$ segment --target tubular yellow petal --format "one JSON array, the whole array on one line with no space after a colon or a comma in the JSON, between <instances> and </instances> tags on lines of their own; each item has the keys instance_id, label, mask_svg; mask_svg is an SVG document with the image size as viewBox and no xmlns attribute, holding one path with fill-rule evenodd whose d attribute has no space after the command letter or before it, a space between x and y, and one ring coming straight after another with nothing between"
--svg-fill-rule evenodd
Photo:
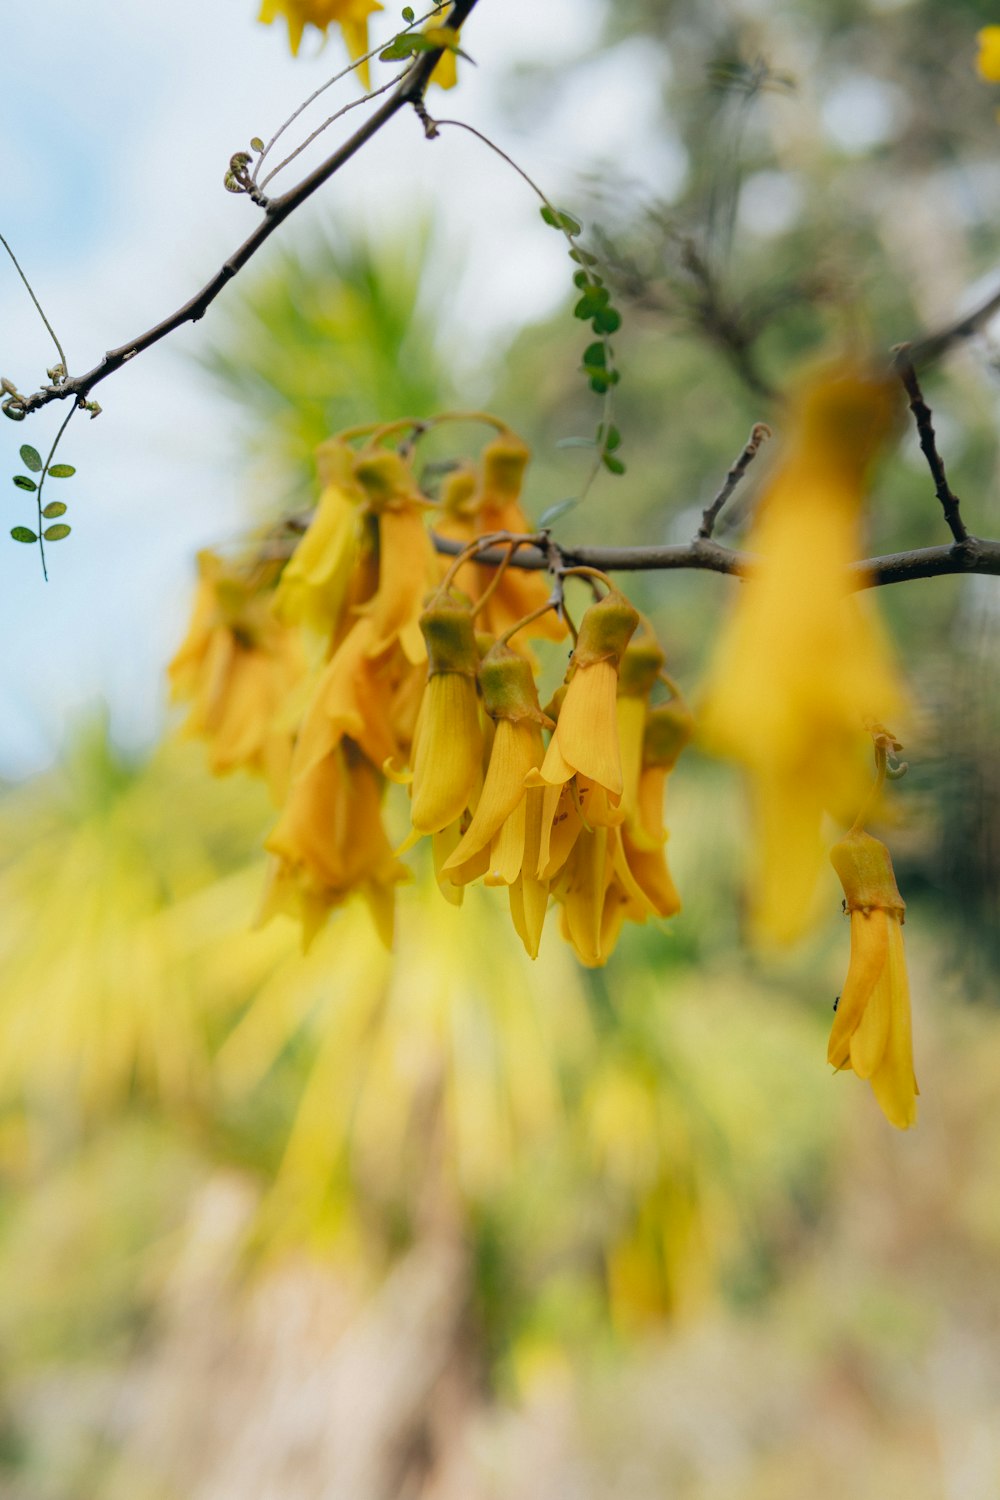
<instances>
[{"instance_id":1,"label":"tubular yellow petal","mask_svg":"<svg viewBox=\"0 0 1000 1500\"><path fill-rule=\"evenodd\" d=\"M909 990L901 925L895 917L890 917L888 931L888 950L886 968L886 981L889 992L890 1018L889 1037L880 1067L872 1074L871 1084L879 1105L889 1122L899 1129L908 1129L916 1123L918 1086L914 1076Z\"/></svg>"},{"instance_id":2,"label":"tubular yellow petal","mask_svg":"<svg viewBox=\"0 0 1000 1500\"><path fill-rule=\"evenodd\" d=\"M522 796L502 825L491 844L488 873L486 883L511 885L520 873L525 855L526 810L526 796Z\"/></svg>"},{"instance_id":3,"label":"tubular yellow petal","mask_svg":"<svg viewBox=\"0 0 1000 1500\"><path fill-rule=\"evenodd\" d=\"M601 660L577 669L568 685L566 696L560 711L554 735L565 763L605 788L614 796L620 797L623 783L616 705L617 695L617 669L611 661Z\"/></svg>"},{"instance_id":4,"label":"tubular yellow petal","mask_svg":"<svg viewBox=\"0 0 1000 1500\"><path fill-rule=\"evenodd\" d=\"M482 739L475 684L471 678L457 673L439 673L430 678L426 689L414 754L411 819L414 830L420 833L434 833L460 818L467 806L481 771Z\"/></svg>"},{"instance_id":5,"label":"tubular yellow petal","mask_svg":"<svg viewBox=\"0 0 1000 1500\"><path fill-rule=\"evenodd\" d=\"M875 987L887 964L890 920L885 910L873 910L867 914L857 910L850 913L851 947L847 977L839 999L828 1044L828 1061L838 1069L848 1066L851 1054L851 1037L859 1026Z\"/></svg>"},{"instance_id":6,"label":"tubular yellow petal","mask_svg":"<svg viewBox=\"0 0 1000 1500\"><path fill-rule=\"evenodd\" d=\"M541 735L537 725L525 720L519 721L502 719L497 721L493 745L482 792L469 828L445 866L446 870L456 867L484 848L494 839L504 822L525 797L525 776L537 766L541 757Z\"/></svg>"},{"instance_id":7,"label":"tubular yellow petal","mask_svg":"<svg viewBox=\"0 0 1000 1500\"><path fill-rule=\"evenodd\" d=\"M860 1078L870 1079L883 1062L889 1037L892 1018L891 982L887 964L883 964L870 993L859 1023L851 1035L850 1046L850 1065Z\"/></svg>"},{"instance_id":8,"label":"tubular yellow petal","mask_svg":"<svg viewBox=\"0 0 1000 1500\"><path fill-rule=\"evenodd\" d=\"M564 934L575 950L581 962L590 967L601 966L605 961L601 940L605 893L607 884L607 861L608 829L599 828L589 832L585 830L579 836L567 861L556 894L562 905L562 922Z\"/></svg>"}]
</instances>

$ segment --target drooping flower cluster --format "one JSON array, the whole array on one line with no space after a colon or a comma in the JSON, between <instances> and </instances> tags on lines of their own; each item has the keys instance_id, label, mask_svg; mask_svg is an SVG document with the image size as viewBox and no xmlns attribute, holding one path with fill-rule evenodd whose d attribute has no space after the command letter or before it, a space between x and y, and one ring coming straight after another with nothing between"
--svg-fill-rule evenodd
<instances>
[{"instance_id":1,"label":"drooping flower cluster","mask_svg":"<svg viewBox=\"0 0 1000 1500\"><path fill-rule=\"evenodd\" d=\"M419 488L410 423L397 426L330 440L318 452L320 500L283 566L253 564L241 571L205 554L194 624L171 669L175 696L192 701L189 729L210 739L212 769L269 770L281 747L280 773L269 777L280 812L265 844L271 857L262 917L282 911L300 919L307 944L331 910L356 893L366 901L383 940L391 941L395 886L408 875L400 856L428 839L440 890L457 905L471 880L506 888L513 924L529 954L537 956L547 909L559 905L562 933L586 965L604 964L625 921L670 916L681 906L664 855L663 793L667 776L693 729L690 715L668 677L656 638L627 599L599 573L563 569L556 594L542 572L513 566L519 547L533 538L519 500L529 450L502 425L477 459L450 472L436 501ZM529 643L566 639L563 581L576 573L597 596L582 616L565 679L543 711L537 683L544 671ZM409 787L409 833L395 818L386 793L393 782ZM488 566L476 557L489 544L496 549ZM430 527L452 553L438 554Z\"/></svg>"}]
</instances>

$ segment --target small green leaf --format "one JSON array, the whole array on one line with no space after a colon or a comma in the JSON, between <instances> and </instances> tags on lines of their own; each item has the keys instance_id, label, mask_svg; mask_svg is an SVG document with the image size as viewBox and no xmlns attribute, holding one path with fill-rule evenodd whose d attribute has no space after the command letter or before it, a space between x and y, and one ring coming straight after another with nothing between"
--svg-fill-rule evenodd
<instances>
[{"instance_id":1,"label":"small green leaf","mask_svg":"<svg viewBox=\"0 0 1000 1500\"><path fill-rule=\"evenodd\" d=\"M614 452L621 445L621 435L616 426L611 425L608 430L603 446L606 453ZM600 437L600 429L598 429L598 437Z\"/></svg>"},{"instance_id":2,"label":"small green leaf","mask_svg":"<svg viewBox=\"0 0 1000 1500\"><path fill-rule=\"evenodd\" d=\"M583 266L592 266L598 263L598 258L594 255L577 247L575 247L569 251L570 258L577 263Z\"/></svg>"},{"instance_id":3,"label":"small green leaf","mask_svg":"<svg viewBox=\"0 0 1000 1500\"><path fill-rule=\"evenodd\" d=\"M405 60L413 55L414 47L413 39L400 36L394 39L379 55L379 60L391 62Z\"/></svg>"},{"instance_id":4,"label":"small green leaf","mask_svg":"<svg viewBox=\"0 0 1000 1500\"><path fill-rule=\"evenodd\" d=\"M557 518L576 506L578 502L577 497L568 497L546 508L539 518L539 527L545 527L549 525Z\"/></svg>"},{"instance_id":5,"label":"small green leaf","mask_svg":"<svg viewBox=\"0 0 1000 1500\"><path fill-rule=\"evenodd\" d=\"M415 18L415 11L409 6L405 6L402 10L402 19L409 24L413 22Z\"/></svg>"},{"instance_id":6,"label":"small green leaf","mask_svg":"<svg viewBox=\"0 0 1000 1500\"><path fill-rule=\"evenodd\" d=\"M602 454L602 461L606 469L610 472L617 475L623 475L626 471L626 466L621 460L612 454L606 452Z\"/></svg>"},{"instance_id":7,"label":"small green leaf","mask_svg":"<svg viewBox=\"0 0 1000 1500\"><path fill-rule=\"evenodd\" d=\"M40 472L43 466L41 458L36 449L29 445L24 445L19 449L21 460L31 473L36 473Z\"/></svg>"},{"instance_id":8,"label":"small green leaf","mask_svg":"<svg viewBox=\"0 0 1000 1500\"><path fill-rule=\"evenodd\" d=\"M63 539L71 533L71 527L67 524L63 523L60 523L47 527L43 533L45 540L53 542Z\"/></svg>"},{"instance_id":9,"label":"small green leaf","mask_svg":"<svg viewBox=\"0 0 1000 1500\"><path fill-rule=\"evenodd\" d=\"M551 227L560 228L558 216L554 210L550 208L548 204L543 204L540 209L541 216L544 222Z\"/></svg>"},{"instance_id":10,"label":"small green leaf","mask_svg":"<svg viewBox=\"0 0 1000 1500\"><path fill-rule=\"evenodd\" d=\"M48 471L49 477L58 478L65 478L72 477L76 472L75 466L64 463L59 463L51 466Z\"/></svg>"},{"instance_id":11,"label":"small green leaf","mask_svg":"<svg viewBox=\"0 0 1000 1500\"><path fill-rule=\"evenodd\" d=\"M63 502L57 501L52 501L42 509L42 515L48 519L53 519L64 514L68 508Z\"/></svg>"},{"instance_id":12,"label":"small green leaf","mask_svg":"<svg viewBox=\"0 0 1000 1500\"><path fill-rule=\"evenodd\" d=\"M38 535L32 530L24 526L16 526L11 529L10 535L16 541L28 544L38 542Z\"/></svg>"},{"instance_id":13,"label":"small green leaf","mask_svg":"<svg viewBox=\"0 0 1000 1500\"><path fill-rule=\"evenodd\" d=\"M595 317L597 313L605 309L610 301L610 294L604 286L588 286L573 310L574 316L583 320L589 320Z\"/></svg>"},{"instance_id":14,"label":"small green leaf","mask_svg":"<svg viewBox=\"0 0 1000 1500\"><path fill-rule=\"evenodd\" d=\"M598 309L593 315L592 324L594 332L604 334L610 334L615 332L620 328L622 320L621 316L615 308L609 306Z\"/></svg>"},{"instance_id":15,"label":"small green leaf","mask_svg":"<svg viewBox=\"0 0 1000 1500\"><path fill-rule=\"evenodd\" d=\"M38 487L35 481L25 475L14 475L13 482L15 486L22 490L32 492L36 491Z\"/></svg>"},{"instance_id":16,"label":"small green leaf","mask_svg":"<svg viewBox=\"0 0 1000 1500\"><path fill-rule=\"evenodd\" d=\"M565 212L560 211L558 215L558 221L559 227L567 233L574 236L580 234L582 229L582 224L573 216Z\"/></svg>"},{"instance_id":17,"label":"small green leaf","mask_svg":"<svg viewBox=\"0 0 1000 1500\"><path fill-rule=\"evenodd\" d=\"M251 137L250 145L253 151L260 152L264 150L264 141L258 136Z\"/></svg>"},{"instance_id":18,"label":"small green leaf","mask_svg":"<svg viewBox=\"0 0 1000 1500\"><path fill-rule=\"evenodd\" d=\"M613 382L608 372L600 372L588 370L590 388L597 394L605 394Z\"/></svg>"},{"instance_id":19,"label":"small green leaf","mask_svg":"<svg viewBox=\"0 0 1000 1500\"><path fill-rule=\"evenodd\" d=\"M606 348L602 341L590 343L584 352L582 359L584 366L595 365L601 367L606 366Z\"/></svg>"}]
</instances>

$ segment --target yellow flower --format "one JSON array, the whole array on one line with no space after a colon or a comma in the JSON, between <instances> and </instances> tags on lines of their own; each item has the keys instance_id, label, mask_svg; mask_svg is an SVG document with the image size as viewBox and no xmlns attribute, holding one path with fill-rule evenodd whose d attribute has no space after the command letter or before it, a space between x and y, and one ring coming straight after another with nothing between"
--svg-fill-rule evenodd
<instances>
[{"instance_id":1,"label":"yellow flower","mask_svg":"<svg viewBox=\"0 0 1000 1500\"><path fill-rule=\"evenodd\" d=\"M297 55L305 26L312 25L325 35L330 24L339 25L351 59L364 56L369 50L368 37L368 18L371 13L384 9L378 0L263 0L258 20L270 24L281 14L287 21L290 47L293 55ZM356 71L365 89L371 87L367 62Z\"/></svg>"},{"instance_id":2,"label":"yellow flower","mask_svg":"<svg viewBox=\"0 0 1000 1500\"><path fill-rule=\"evenodd\" d=\"M284 569L274 595L273 610L284 623L302 623L327 634L335 628L344 609L349 582L359 551L359 503L363 498L350 473L354 455L346 445L335 439L323 444L316 453L322 491L313 518Z\"/></svg>"},{"instance_id":3,"label":"yellow flower","mask_svg":"<svg viewBox=\"0 0 1000 1500\"><path fill-rule=\"evenodd\" d=\"M567 686L553 735L540 770L528 777L528 786L561 785L576 774L604 792L612 806L617 806L624 788L616 706L619 664L640 617L620 592L611 589L605 597L585 611L567 677ZM597 816L594 798L586 810L592 822Z\"/></svg>"},{"instance_id":4,"label":"yellow flower","mask_svg":"<svg viewBox=\"0 0 1000 1500\"><path fill-rule=\"evenodd\" d=\"M359 454L354 472L366 495L368 507L378 520L378 585L374 596L358 610L372 618L374 631L369 653L376 656L398 639L408 659L417 664L427 656L420 625L424 597L435 579L438 562L423 519L430 504L419 492L408 467L398 454L385 452Z\"/></svg>"},{"instance_id":5,"label":"yellow flower","mask_svg":"<svg viewBox=\"0 0 1000 1500\"><path fill-rule=\"evenodd\" d=\"M483 449L478 484L473 470L463 469L451 477L442 494L443 515L434 528L443 536L466 543L491 532L506 531L516 535L531 532L519 499L530 450L512 431L504 430ZM523 618L541 607L549 596L549 586L543 574L522 569L508 568L478 616L483 630L498 637ZM453 580L455 586L476 602L494 579L496 570L471 561L459 569ZM560 641L566 637L566 625L552 610L525 628L523 634ZM443 566L450 567L450 559L444 559Z\"/></svg>"},{"instance_id":6,"label":"yellow flower","mask_svg":"<svg viewBox=\"0 0 1000 1500\"><path fill-rule=\"evenodd\" d=\"M807 926L823 857L820 827L824 810L842 815L861 800L868 777L864 720L897 720L903 712L903 695L883 633L867 601L850 596L848 567L860 554L860 512L868 466L894 426L896 385L852 369L833 369L806 385L791 413L787 453L762 502L747 548L759 561L752 576L742 584L739 600L717 649L700 718L707 747L741 761L749 771L757 840L751 916L755 937L771 942L789 942Z\"/></svg>"},{"instance_id":7,"label":"yellow flower","mask_svg":"<svg viewBox=\"0 0 1000 1500\"><path fill-rule=\"evenodd\" d=\"M837 1069L852 1068L859 1077L869 1080L882 1111L891 1124L903 1130L915 1124L918 1087L914 1076L909 992L902 933L905 907L895 882L889 851L880 841L855 828L832 848L830 858L841 881L851 924L851 951L847 978L838 1002L828 1048L828 1061Z\"/></svg>"},{"instance_id":8,"label":"yellow flower","mask_svg":"<svg viewBox=\"0 0 1000 1500\"><path fill-rule=\"evenodd\" d=\"M381 822L381 799L385 780L346 736L337 748L293 783L280 818L264 846L277 858L271 869L259 920L263 922L280 910L302 920L304 944L308 947L330 909L342 905L355 890L365 898L380 936L388 947L392 940L394 886L407 877L407 870L395 858Z\"/></svg>"},{"instance_id":9,"label":"yellow flower","mask_svg":"<svg viewBox=\"0 0 1000 1500\"><path fill-rule=\"evenodd\" d=\"M431 41L443 45L445 49L430 76L429 83L434 84L446 90L455 86L457 82L457 62L456 55L452 48L458 42L459 34L456 29L446 26L429 25L425 30L425 36Z\"/></svg>"},{"instance_id":10,"label":"yellow flower","mask_svg":"<svg viewBox=\"0 0 1000 1500\"><path fill-rule=\"evenodd\" d=\"M977 71L984 80L991 82L1000 82L1000 26L992 25L982 29L976 34L979 50L976 62Z\"/></svg>"},{"instance_id":11,"label":"yellow flower","mask_svg":"<svg viewBox=\"0 0 1000 1500\"><path fill-rule=\"evenodd\" d=\"M438 833L461 818L469 805L482 773L483 738L480 724L476 682L478 659L474 628L470 610L457 602L437 599L423 614L419 623L427 644L429 677L420 709L414 738L411 819L413 830L403 849L411 847L421 835Z\"/></svg>"},{"instance_id":12,"label":"yellow flower","mask_svg":"<svg viewBox=\"0 0 1000 1500\"><path fill-rule=\"evenodd\" d=\"M217 775L241 768L263 775L277 799L286 785L292 751L292 726L283 712L294 688L303 679L304 663L297 635L274 620L263 598L253 592L248 583L213 554L205 551L198 555L199 580L189 632L168 667L173 699L192 703L185 730L209 741L209 767Z\"/></svg>"},{"instance_id":13,"label":"yellow flower","mask_svg":"<svg viewBox=\"0 0 1000 1500\"><path fill-rule=\"evenodd\" d=\"M631 876L657 915L668 918L681 910L681 902L666 862L664 845L668 836L663 819L666 780L693 731L693 716L680 698L650 709L645 727L642 748L642 764L638 784L635 815L627 818L621 830L623 856Z\"/></svg>"},{"instance_id":14,"label":"yellow flower","mask_svg":"<svg viewBox=\"0 0 1000 1500\"><path fill-rule=\"evenodd\" d=\"M292 763L293 779L307 772L334 749L344 735L354 740L374 765L380 768L389 760L397 763L402 759L393 715L401 688L412 674L423 677L420 669L409 664L396 644L378 656L371 655L374 626L371 617L361 617L345 636L319 677L299 731Z\"/></svg>"},{"instance_id":15,"label":"yellow flower","mask_svg":"<svg viewBox=\"0 0 1000 1500\"><path fill-rule=\"evenodd\" d=\"M479 667L479 679L486 711L496 726L483 788L469 827L442 868L463 883L472 876L462 867L482 850L489 848L488 883L511 885L520 874L524 860L527 816L525 778L543 759L542 726L552 726L540 710L536 688L529 664L504 644L497 644L487 653Z\"/></svg>"}]
</instances>

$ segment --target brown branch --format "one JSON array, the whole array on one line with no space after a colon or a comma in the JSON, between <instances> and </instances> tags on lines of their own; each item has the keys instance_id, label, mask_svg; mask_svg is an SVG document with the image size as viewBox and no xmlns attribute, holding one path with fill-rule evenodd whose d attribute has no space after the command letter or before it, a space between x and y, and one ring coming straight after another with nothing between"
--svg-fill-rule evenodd
<instances>
[{"instance_id":1,"label":"brown branch","mask_svg":"<svg viewBox=\"0 0 1000 1500\"><path fill-rule=\"evenodd\" d=\"M937 448L931 410L926 403L913 365L909 355L909 346L903 345L896 351L895 366L909 398L909 406L915 417L920 444L933 478L937 497L941 504L946 521L957 544L967 540L968 533L960 514L960 502L948 483L944 465Z\"/></svg>"},{"instance_id":2,"label":"brown branch","mask_svg":"<svg viewBox=\"0 0 1000 1500\"><path fill-rule=\"evenodd\" d=\"M904 346L908 360L915 366L921 368L939 359L957 343L976 334L1000 309L1000 289L997 289L972 311L946 327Z\"/></svg>"},{"instance_id":3,"label":"brown branch","mask_svg":"<svg viewBox=\"0 0 1000 1500\"><path fill-rule=\"evenodd\" d=\"M765 423L759 422L754 424L748 440L739 456L730 468L720 489L714 500L703 512L701 525L697 534L698 539L709 540L712 536L717 518L756 455L762 443L771 436L771 429Z\"/></svg>"},{"instance_id":4,"label":"brown branch","mask_svg":"<svg viewBox=\"0 0 1000 1500\"><path fill-rule=\"evenodd\" d=\"M551 541L546 549L525 546L510 561L510 567L539 571L553 568L554 555L558 560L558 571L581 564L608 572L664 571L690 569L744 577L753 576L759 560L752 554L726 548L713 541L698 538L688 544L607 548L585 547L558 547ZM962 542L877 557L856 562L850 569L852 588L859 589L952 574L976 574L1000 576L1000 541L966 537ZM476 554L474 562L496 568L507 556L507 549L491 548ZM443 555L457 555L465 544L431 534L436 550Z\"/></svg>"},{"instance_id":5,"label":"brown branch","mask_svg":"<svg viewBox=\"0 0 1000 1500\"><path fill-rule=\"evenodd\" d=\"M335 174L403 108L421 102L430 77L444 48L422 52L394 93L363 124L353 135L294 187L283 194L267 200L262 220L256 229L192 298L152 328L105 354L102 360L89 372L43 387L18 403L25 415L56 400L70 398L77 402L85 401L93 388L134 358L186 323L198 321L230 281L237 275L280 225ZM477 4L477 0L455 0L446 22L450 28L459 29Z\"/></svg>"}]
</instances>

